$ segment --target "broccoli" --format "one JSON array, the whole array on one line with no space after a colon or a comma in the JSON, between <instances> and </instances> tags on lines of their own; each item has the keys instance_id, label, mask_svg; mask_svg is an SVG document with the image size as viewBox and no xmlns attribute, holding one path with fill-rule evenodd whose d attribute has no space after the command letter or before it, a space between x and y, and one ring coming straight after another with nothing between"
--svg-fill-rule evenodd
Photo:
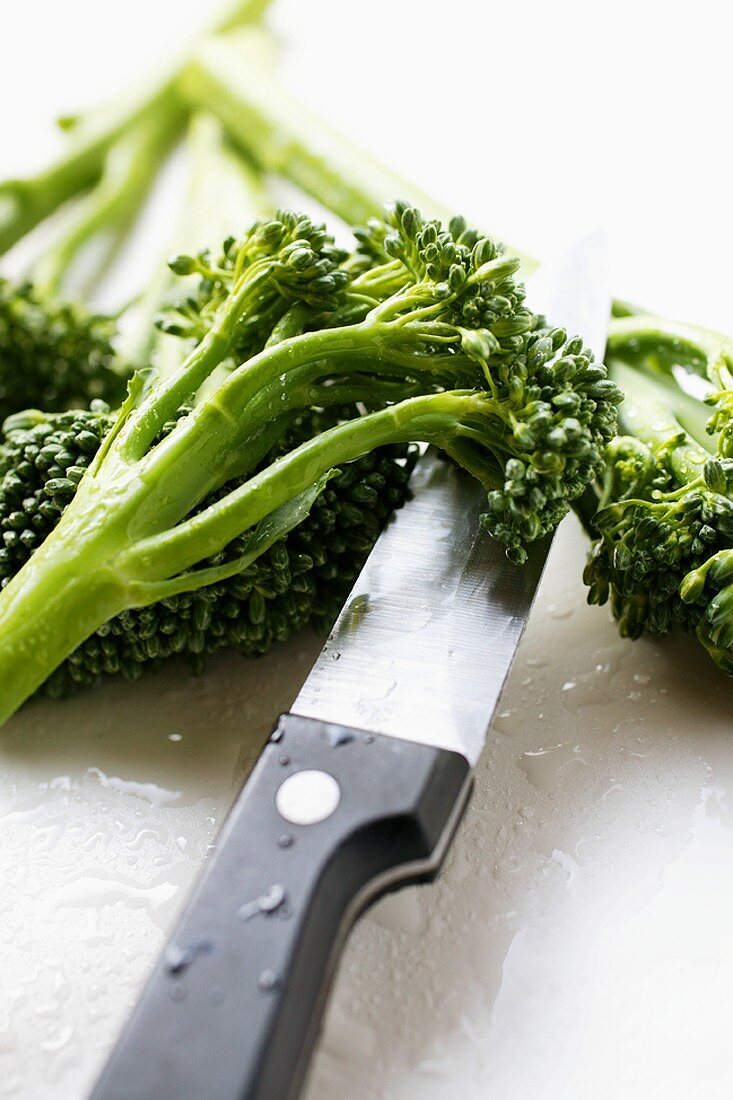
<instances>
[{"instance_id":1,"label":"broccoli","mask_svg":"<svg viewBox=\"0 0 733 1100\"><path fill-rule=\"evenodd\" d=\"M0 278L0 420L32 404L52 411L84 404L97 397L115 402L124 395L125 381L114 368L115 354L113 344L116 328L114 318L88 312L81 304L48 298L28 281L17 285Z\"/></svg>"},{"instance_id":2,"label":"broccoli","mask_svg":"<svg viewBox=\"0 0 733 1100\"><path fill-rule=\"evenodd\" d=\"M352 463L330 481L303 523L254 562L247 570L212 586L180 594L140 610L131 609L102 626L61 665L42 686L42 693L56 697L68 696L81 687L96 683L103 674L120 674L132 681L173 655L186 655L198 672L205 656L229 646L250 657L265 652L273 643L309 626L321 629L331 625L387 517L405 501L416 452L415 447L385 447ZM49 414L31 410L8 419L0 449L0 588L5 586L53 530L75 492L79 471L88 468L115 420L105 403L95 402L91 409ZM277 448L283 452L354 411L336 409L327 413L311 413L294 424ZM243 540L236 540L221 554L221 563L244 553Z\"/></svg>"},{"instance_id":3,"label":"broccoli","mask_svg":"<svg viewBox=\"0 0 733 1100\"><path fill-rule=\"evenodd\" d=\"M635 638L645 632L664 635L676 627L696 634L718 665L729 674L733 672L731 601L728 586L733 550L733 471L730 416L733 375L733 340L700 328L676 324L645 315L634 315L612 322L607 355L610 374L623 390L626 399L620 411L620 435L609 445L606 470L590 532L596 540L584 574L592 603L609 601L623 635Z\"/></svg>"},{"instance_id":4,"label":"broccoli","mask_svg":"<svg viewBox=\"0 0 733 1100\"><path fill-rule=\"evenodd\" d=\"M43 253L30 278L18 284L0 278L0 420L30 405L53 411L83 405L98 397L115 404L124 398L127 370L115 355L116 318L91 311L83 302L65 296L65 280L81 252L91 243L114 242L130 224L178 130L181 111L161 111L135 126L109 151L103 175L93 190L79 202L74 218L63 234Z\"/></svg>"},{"instance_id":5,"label":"broccoli","mask_svg":"<svg viewBox=\"0 0 733 1100\"><path fill-rule=\"evenodd\" d=\"M605 470L597 485L572 502L594 545L585 573L591 603L609 603L624 635L635 638L645 631L662 635L677 627L695 633L724 672L733 673L733 486L730 411L733 406L733 340L692 326L674 324L616 301L608 346L609 377L627 397L620 409L622 434L608 443ZM285 175L346 220L373 217L385 196L399 191L414 197L420 193L324 123L282 89L260 57L265 38L252 30L205 42L181 77L181 90L193 105L216 112L236 142L263 168ZM421 196L427 208L441 216L441 204ZM523 271L530 272L537 262L523 255Z\"/></svg>"},{"instance_id":6,"label":"broccoli","mask_svg":"<svg viewBox=\"0 0 733 1100\"><path fill-rule=\"evenodd\" d=\"M154 76L103 108L98 108L83 116L67 116L59 123L70 132L70 145L59 158L35 176L0 181L0 256L42 221L75 196L100 180L109 152L132 130L177 109L176 81L192 50L192 45L178 59L161 65ZM227 31L260 21L271 0L230 0L210 29L214 32Z\"/></svg>"},{"instance_id":7,"label":"broccoli","mask_svg":"<svg viewBox=\"0 0 733 1100\"><path fill-rule=\"evenodd\" d=\"M192 349L178 370L157 382L137 374L119 414L88 469L71 466L52 488L72 498L57 525L0 593L0 721L4 721L89 637L118 615L228 580L244 571L304 521L338 469L384 446L422 442L436 445L483 483L489 504L482 523L520 561L528 543L550 531L601 467L604 447L615 432L618 391L579 340L549 327L529 310L516 275L518 263L456 218L446 227L424 219L415 208L398 202L383 225L370 225L355 256L347 257L323 227L292 211L255 224L238 240L229 238L217 260L205 253L173 260L175 272L200 275L200 292L186 300L168 326L192 342ZM299 417L347 405L364 411L276 454ZM238 365L224 374L217 369L234 357ZM192 411L177 415L188 401Z\"/></svg>"}]
</instances>

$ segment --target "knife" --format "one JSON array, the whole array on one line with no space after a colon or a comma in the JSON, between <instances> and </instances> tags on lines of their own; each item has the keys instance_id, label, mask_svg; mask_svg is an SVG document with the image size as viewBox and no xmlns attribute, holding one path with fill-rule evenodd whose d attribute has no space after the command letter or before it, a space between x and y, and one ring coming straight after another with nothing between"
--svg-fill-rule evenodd
<instances>
[{"instance_id":1,"label":"knife","mask_svg":"<svg viewBox=\"0 0 733 1100\"><path fill-rule=\"evenodd\" d=\"M550 544L535 545L527 564L517 568L478 526L486 495L478 483L428 451L419 462L413 478L413 497L381 534L322 651L288 714L282 716L229 816L198 885L94 1089L91 1100L295 1100L301 1089L341 946L356 917L377 897L405 883L430 881L437 875L468 799L473 771L527 619ZM531 303L602 353L610 307L603 241L593 236L552 267L544 267L531 281Z\"/></svg>"}]
</instances>

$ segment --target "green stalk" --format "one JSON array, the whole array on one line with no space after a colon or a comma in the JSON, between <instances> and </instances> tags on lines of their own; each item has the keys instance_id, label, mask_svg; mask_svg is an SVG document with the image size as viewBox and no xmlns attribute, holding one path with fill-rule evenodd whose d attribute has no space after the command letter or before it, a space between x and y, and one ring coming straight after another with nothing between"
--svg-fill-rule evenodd
<instances>
[{"instance_id":1,"label":"green stalk","mask_svg":"<svg viewBox=\"0 0 733 1100\"><path fill-rule=\"evenodd\" d=\"M272 47L266 35L251 29L204 41L182 74L178 88L191 105L216 113L234 140L261 169L286 177L352 226L366 223L370 217L380 217L386 202L398 197L411 201L427 215L448 222L455 212L396 174L307 109L300 101L286 93L273 74ZM507 250L522 260L525 276L539 266L538 262L512 249Z\"/></svg>"},{"instance_id":2,"label":"green stalk","mask_svg":"<svg viewBox=\"0 0 733 1100\"><path fill-rule=\"evenodd\" d=\"M96 112L76 128L70 147L51 165L34 176L7 180L0 183L0 256L9 250L15 243L67 201L97 181L103 172L105 160L110 149L129 130L145 120L156 115L171 92L177 69L167 71L163 83L157 78L105 109Z\"/></svg>"},{"instance_id":3,"label":"green stalk","mask_svg":"<svg viewBox=\"0 0 733 1100\"><path fill-rule=\"evenodd\" d=\"M64 282L75 260L92 238L104 235L112 248L117 244L132 222L147 195L159 168L179 133L184 115L173 93L161 100L159 109L129 128L107 154L102 175L95 187L79 201L74 220L61 237L46 250L34 267L32 278L37 287L53 295L62 294ZM104 263L103 256L94 275Z\"/></svg>"},{"instance_id":4,"label":"green stalk","mask_svg":"<svg viewBox=\"0 0 733 1100\"><path fill-rule=\"evenodd\" d=\"M166 258L185 252L195 254L268 213L272 204L259 174L230 147L220 123L213 115L197 112L190 119L186 136L186 148L188 177L182 210L166 252ZM160 263L148 288L135 304L132 330L123 336L119 349L122 360L138 368L149 366L154 358L158 378L167 377L179 367L185 345L182 340L156 331L154 321L164 303L172 297L180 298L188 289L186 279L174 275L166 263Z\"/></svg>"},{"instance_id":5,"label":"green stalk","mask_svg":"<svg viewBox=\"0 0 733 1100\"><path fill-rule=\"evenodd\" d=\"M157 513L162 526L179 521L178 487L183 484L200 499L213 487L211 479L241 475L251 469L248 441L272 415L282 414L307 401L310 387L325 374L373 371L378 375L374 387L385 384L380 375L388 373L401 334L406 349L415 346L416 337L396 322L386 323L370 319L357 325L311 332L280 341L236 369L156 447L146 455L150 442L188 393L198 388L222 358L227 320L223 317L173 376L156 389L121 429L118 447L127 460L142 459L143 477L157 486L167 505ZM427 356L427 370L423 370L417 357L397 356L396 378L404 377L403 363L409 362L412 374L425 374L418 387L424 392L433 390L437 379ZM360 399L369 395L369 384L365 378L352 384ZM242 309L235 300L228 313L235 318ZM463 363L462 356L452 356L457 371ZM415 390L401 386L403 396ZM320 393L329 401L326 388ZM392 386L385 391L395 396Z\"/></svg>"},{"instance_id":6,"label":"green stalk","mask_svg":"<svg viewBox=\"0 0 733 1100\"><path fill-rule=\"evenodd\" d=\"M99 514L104 515L104 503L90 478L85 480L83 505L64 515L51 538L41 546L28 565L3 592L0 613L0 726L45 681L50 670L58 666L88 636L131 603L126 579L106 561L105 549L114 543L113 525L99 524ZM85 568L81 572L74 561L73 546L85 542Z\"/></svg>"},{"instance_id":7,"label":"green stalk","mask_svg":"<svg viewBox=\"0 0 733 1100\"><path fill-rule=\"evenodd\" d=\"M73 123L70 146L56 161L34 176L6 180L0 184L0 256L27 233L72 197L93 184L101 175L108 152L126 132L144 119L156 115L173 92L179 75L195 49L192 43L178 58L163 65L155 75L123 97L118 97L106 107L89 113ZM237 0L227 6L212 27L214 33L227 31L261 20L271 0Z\"/></svg>"},{"instance_id":8,"label":"green stalk","mask_svg":"<svg viewBox=\"0 0 733 1100\"><path fill-rule=\"evenodd\" d=\"M672 462L682 484L691 483L701 475L704 464L715 452L714 444L703 429L708 417L700 403L669 387L660 388L659 382L651 379L641 372L611 355L608 359L609 376L624 392L626 399L619 409L619 434L631 435L652 447L672 446ZM686 435L680 439L681 428Z\"/></svg>"},{"instance_id":9,"label":"green stalk","mask_svg":"<svg viewBox=\"0 0 733 1100\"><path fill-rule=\"evenodd\" d=\"M442 446L464 420L485 415L485 399L471 392L448 392L412 398L374 413L348 421L320 434L282 457L218 502L173 529L140 541L119 556L119 567L123 573L133 573L141 580L152 582L191 567L201 560L214 555L239 535L316 482L328 471L358 458L382 445L415 441Z\"/></svg>"}]
</instances>

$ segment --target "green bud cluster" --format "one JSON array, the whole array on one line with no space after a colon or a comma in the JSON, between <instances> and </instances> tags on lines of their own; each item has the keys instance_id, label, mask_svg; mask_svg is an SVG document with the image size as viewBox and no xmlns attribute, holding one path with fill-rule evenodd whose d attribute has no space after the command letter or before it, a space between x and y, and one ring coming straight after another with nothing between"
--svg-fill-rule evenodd
<instances>
[{"instance_id":1,"label":"green bud cluster","mask_svg":"<svg viewBox=\"0 0 733 1100\"><path fill-rule=\"evenodd\" d=\"M519 261L502 256L501 245L467 225L461 216L454 217L446 228L438 220L426 220L417 208L399 200L386 208L384 220L371 219L365 228L355 230L358 250L351 269L365 276L354 280L358 291L365 289L378 301L383 301L401 291L404 295L404 313L409 321L409 312L422 304L434 303L437 307L432 323L454 326L455 332L440 331L439 335L460 341L463 328L477 332L491 352L516 352L521 346L521 337L535 326L535 316L524 306L525 288L515 276Z\"/></svg>"},{"instance_id":2,"label":"green bud cluster","mask_svg":"<svg viewBox=\"0 0 733 1100\"><path fill-rule=\"evenodd\" d=\"M238 364L261 350L278 321L293 304L303 303L316 312L327 312L336 308L340 293L348 281L348 274L340 268L347 254L337 247L324 225L315 223L305 215L282 209L269 220L254 222L240 239L228 237L215 261L207 250L195 256L179 256L169 262L171 269L180 276L200 275L195 290L189 296L167 309L157 322L163 331L192 340L202 340L219 309L241 288L250 288L250 294L241 311L231 356Z\"/></svg>"},{"instance_id":3,"label":"green bud cluster","mask_svg":"<svg viewBox=\"0 0 733 1100\"><path fill-rule=\"evenodd\" d=\"M125 380L113 369L114 355L112 344L116 325L110 318L90 313L79 304L56 301L37 290L29 283L16 285L0 277L0 421L15 412L33 405L52 411L86 405L93 399L101 399L115 403L124 396Z\"/></svg>"},{"instance_id":4,"label":"green bud cluster","mask_svg":"<svg viewBox=\"0 0 733 1100\"><path fill-rule=\"evenodd\" d=\"M77 410L53 414L32 410L16 414L5 421L0 449L0 588L5 587L57 523L74 494L84 472L99 448L113 421L109 406L98 400L87 410Z\"/></svg>"},{"instance_id":5,"label":"green bud cluster","mask_svg":"<svg viewBox=\"0 0 733 1100\"><path fill-rule=\"evenodd\" d=\"M589 588L588 602L602 605L609 600L623 636L637 638L645 631L657 635L668 634L675 626L694 633L710 599L703 583L692 586L690 579L711 557L730 544L733 533L733 501L727 493L727 482L733 469L733 462L712 460L706 464L697 483L687 486L681 483L668 457L669 447L655 457L650 448L636 440L619 437L609 455L609 475L621 483L632 469L624 447L628 446L636 460L640 448L647 448L647 463L640 462L637 480L627 480L625 499L616 499L598 511L594 521L599 534L584 572L584 579Z\"/></svg>"},{"instance_id":6,"label":"green bud cluster","mask_svg":"<svg viewBox=\"0 0 733 1100\"><path fill-rule=\"evenodd\" d=\"M454 217L447 226L424 219L416 208L400 201L387 208L384 220L373 219L357 233L358 251L350 265L354 278L348 293L374 302L370 317L388 317L403 340L406 332L415 332L417 355L442 357L440 384L473 390L483 395L487 430L475 445L477 459L494 467L483 526L504 545L510 558L519 563L527 558L527 544L553 531L568 510L603 467L605 447L617 429L616 407L623 395L579 337L571 338L561 329L551 328L525 304L525 288L517 277L518 261L503 255L499 244L468 227L463 217Z\"/></svg>"},{"instance_id":7,"label":"green bud cluster","mask_svg":"<svg viewBox=\"0 0 733 1100\"><path fill-rule=\"evenodd\" d=\"M509 361L500 360L492 375L500 407L507 409L506 421L511 433L503 445L510 456L503 465L504 484L488 494L489 512L481 519L487 530L505 546L510 559L520 562L526 559L526 544L551 532L568 512L570 502L579 497L603 468L605 447L616 430L616 405L623 399L620 390L607 378L606 371L578 337L568 339L564 329L540 330L526 336L521 352Z\"/></svg>"}]
</instances>

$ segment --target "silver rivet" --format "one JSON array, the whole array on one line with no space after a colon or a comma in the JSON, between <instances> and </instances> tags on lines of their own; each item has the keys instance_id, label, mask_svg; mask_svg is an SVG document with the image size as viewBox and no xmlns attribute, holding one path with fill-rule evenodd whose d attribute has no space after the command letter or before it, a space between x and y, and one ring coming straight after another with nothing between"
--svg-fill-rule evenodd
<instances>
[{"instance_id":1,"label":"silver rivet","mask_svg":"<svg viewBox=\"0 0 733 1100\"><path fill-rule=\"evenodd\" d=\"M276 807L283 818L293 824L304 825L314 824L324 820L331 816L339 805L341 794L339 785L333 776L320 770L304 770L289 776L281 785L276 794Z\"/></svg>"}]
</instances>

